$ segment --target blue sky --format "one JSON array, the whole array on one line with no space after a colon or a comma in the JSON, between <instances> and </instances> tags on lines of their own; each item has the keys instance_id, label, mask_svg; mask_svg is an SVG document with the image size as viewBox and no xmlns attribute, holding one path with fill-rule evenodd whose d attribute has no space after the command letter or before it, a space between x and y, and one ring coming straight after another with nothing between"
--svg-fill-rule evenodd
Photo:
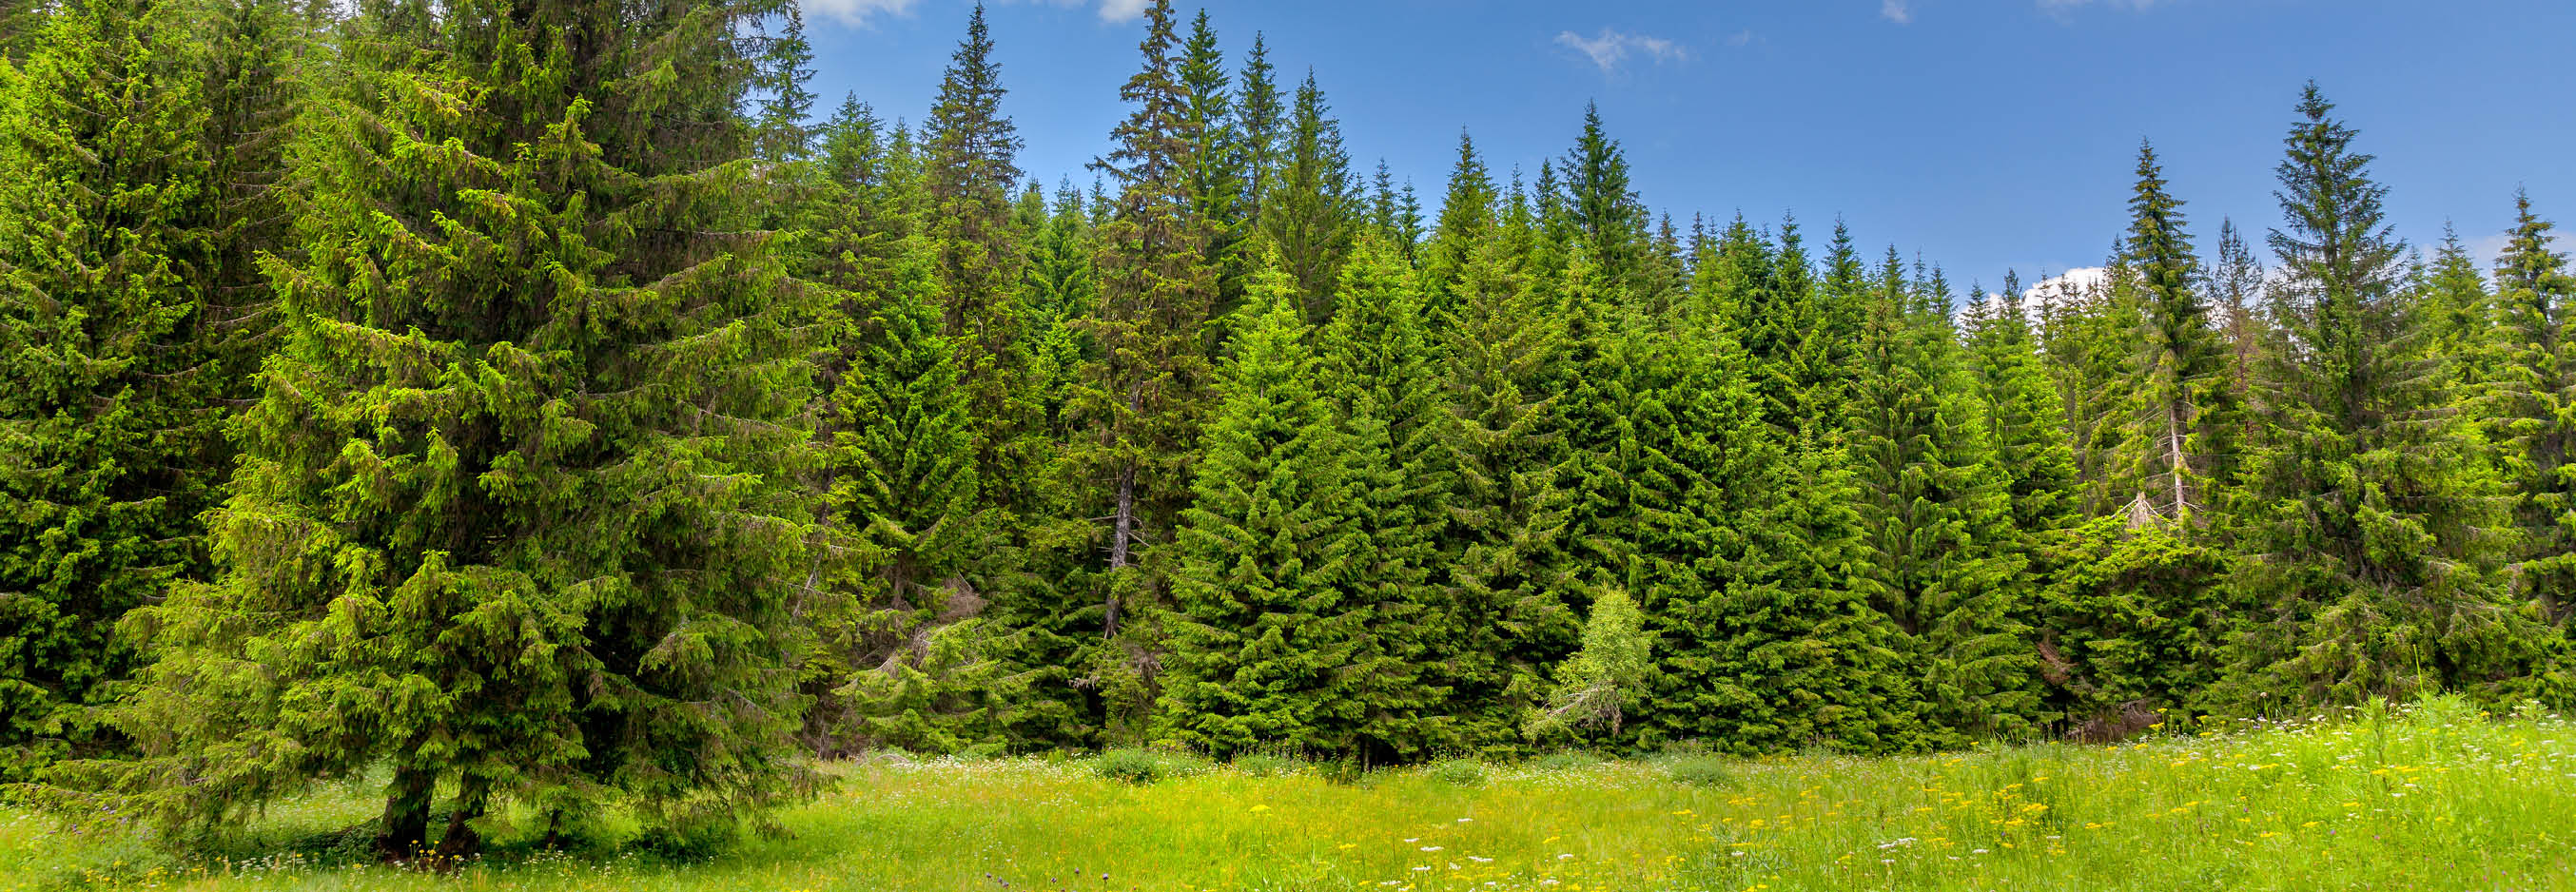
<instances>
[{"instance_id":1,"label":"blue sky","mask_svg":"<svg viewBox=\"0 0 2576 892\"><path fill-rule=\"evenodd\" d=\"M1293 76L1314 69L1363 173L1382 158L1435 202L1464 127L1497 170L1535 167L1573 142L1585 101L1597 101L1611 133L1627 147L1641 194L1659 211L1772 221L1793 210L1816 238L1839 216L1873 249L1893 243L1991 288L2008 266L2030 277L2098 264L2122 230L2138 140L2153 138L2205 253L2213 250L2220 217L2229 216L2256 238L2278 218L2271 176L2301 83L2315 77L2374 154L2399 234L2429 246L2449 219L2487 260L2510 218L2513 189L2526 185L2544 215L2576 225L2576 1L2564 0L1713 0L1706 2L1405 0L1266 2L1205 2L1230 54L1264 33L1274 62ZM1020 166L1051 184L1104 151L1107 131L1124 113L1115 90L1137 64L1141 0L1001 0L988 10L1013 116L1027 144ZM920 119L967 16L968 0L804 0L818 54L815 88L831 105L850 90L888 117Z\"/></svg>"}]
</instances>

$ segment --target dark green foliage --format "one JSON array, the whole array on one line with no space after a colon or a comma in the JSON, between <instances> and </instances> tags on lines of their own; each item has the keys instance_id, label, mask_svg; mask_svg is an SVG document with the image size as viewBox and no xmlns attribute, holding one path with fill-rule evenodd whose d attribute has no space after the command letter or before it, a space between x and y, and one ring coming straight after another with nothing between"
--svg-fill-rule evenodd
<instances>
[{"instance_id":1,"label":"dark green foliage","mask_svg":"<svg viewBox=\"0 0 2576 892\"><path fill-rule=\"evenodd\" d=\"M189 34L184 5L153 0L99 0L75 5L49 18L23 73L0 74L15 101L0 111L0 158L13 173L0 183L0 370L11 384L0 395L0 778L20 778L49 758L115 743L90 707L110 701L142 656L135 642L114 632L118 619L176 584L207 578L209 567L199 514L218 501L217 473L226 462L217 399L227 394L208 295L220 273L212 233L221 199L202 140L206 121L200 73L165 40Z\"/></svg>"},{"instance_id":2,"label":"dark green foliage","mask_svg":"<svg viewBox=\"0 0 2576 892\"><path fill-rule=\"evenodd\" d=\"M2461 427L2446 420L2451 397L2422 337L2420 302L2405 290L2398 261L2403 250L2382 220L2383 188L2368 177L2369 156L2352 150L2355 131L2330 116L2333 107L2310 85L2278 170L2285 223L2269 237L2285 275L2273 289L2269 315L2280 328L2266 346L2253 403L2259 422L2247 451L2233 584L2261 611L2234 647L2238 686L2226 700L2237 710L2258 709L2265 694L2308 702L2345 703L2439 688L2495 697L2525 690L2536 648L2531 625L2508 605L2491 578L2503 507Z\"/></svg>"},{"instance_id":3,"label":"dark green foliage","mask_svg":"<svg viewBox=\"0 0 2576 892\"><path fill-rule=\"evenodd\" d=\"M2136 192L2130 203L2132 221L2124 257L2134 275L2139 307L2135 357L2129 363L2131 400L2119 479L2137 488L2133 499L2124 487L2112 495L2177 520L2188 522L2212 481L2216 456L2233 455L2233 391L2225 385L2224 350L2210 322L2208 302L2198 290L2203 281L2184 226L2181 202L2170 195L2152 147L2142 145L2138 158Z\"/></svg>"},{"instance_id":4,"label":"dark green foliage","mask_svg":"<svg viewBox=\"0 0 2576 892\"><path fill-rule=\"evenodd\" d=\"M228 504L213 516L219 582L182 588L129 624L162 654L120 719L146 758L101 768L155 818L200 826L238 817L315 779L389 766L382 841L394 856L428 844L433 797L453 790L441 853L473 852L501 800L525 803L535 815L575 814L617 797L655 824L719 826L788 792L793 769L778 757L800 707L784 660L802 640L788 607L814 567L806 544L818 507L807 488L816 291L785 276L769 239L750 227L764 183L747 156L755 129L737 116L753 68L726 36L775 4L705 4L682 16L606 29L614 11L584 2L450 4L426 58L345 39L347 87L324 101L295 150L300 257L269 262L286 324L282 348L262 369L262 397L235 428L245 455Z\"/></svg>"},{"instance_id":5,"label":"dark green foliage","mask_svg":"<svg viewBox=\"0 0 2576 892\"><path fill-rule=\"evenodd\" d=\"M1279 149L1279 170L1274 181L1263 190L1260 227L1282 256L1284 266L1297 283L1301 306L1311 324L1320 325L1331 318L1341 266L1351 251L1359 231L1363 206L1357 183L1351 175L1338 124L1331 117L1323 95L1311 73L1298 88Z\"/></svg>"}]
</instances>

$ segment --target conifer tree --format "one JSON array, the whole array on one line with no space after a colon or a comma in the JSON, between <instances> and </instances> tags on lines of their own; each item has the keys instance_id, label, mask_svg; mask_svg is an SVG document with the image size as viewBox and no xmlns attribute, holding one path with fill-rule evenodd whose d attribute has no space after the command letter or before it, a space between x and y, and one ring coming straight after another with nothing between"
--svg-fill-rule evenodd
<instances>
[{"instance_id":1,"label":"conifer tree","mask_svg":"<svg viewBox=\"0 0 2576 892\"><path fill-rule=\"evenodd\" d=\"M218 198L201 140L205 118L199 75L171 42L190 33L182 4L152 0L93 0L47 17L0 125L0 155L12 173L0 187L0 367L11 384L0 396L0 645L0 778L16 778L69 751L95 752L116 742L91 708L108 702L144 657L139 644L115 632L120 617L161 597L169 586L207 578L206 532L196 516L219 500L221 370L207 334L206 284L212 261L205 225Z\"/></svg>"},{"instance_id":2,"label":"conifer tree","mask_svg":"<svg viewBox=\"0 0 2576 892\"><path fill-rule=\"evenodd\" d=\"M1265 191L1260 227L1282 255L1285 268L1295 278L1309 323L1319 325L1330 318L1341 267L1355 243L1363 210L1357 183L1353 180L1337 123L1330 116L1323 94L1311 73L1298 88L1280 147L1279 169L1274 185Z\"/></svg>"},{"instance_id":3,"label":"conifer tree","mask_svg":"<svg viewBox=\"0 0 2576 892\"><path fill-rule=\"evenodd\" d=\"M2268 342L2254 407L2261 420L2247 454L2234 585L2264 612L2233 647L2235 708L2259 709L2263 692L2278 691L2301 702L2342 702L2442 688L2495 697L2529 666L2529 635L2486 577L2496 555L2494 491L2456 427L2438 422L2450 399L2415 324L2418 309L2400 286L2401 245L2383 222L2382 188L2368 175L2371 156L2353 150L2355 131L2331 116L2333 108L2312 83L2304 91L2278 172L2284 223L2268 239L2283 268L2268 313L2280 330Z\"/></svg>"},{"instance_id":4,"label":"conifer tree","mask_svg":"<svg viewBox=\"0 0 2576 892\"><path fill-rule=\"evenodd\" d=\"M2072 451L2065 440L2063 408L2041 360L2017 273L2006 275L2002 292L1989 298L1978 292L1964 314L1966 359L1979 398L1993 462L2004 479L2014 528L2026 537L2042 537L2067 525L2077 511L2077 482Z\"/></svg>"},{"instance_id":5,"label":"conifer tree","mask_svg":"<svg viewBox=\"0 0 2576 892\"><path fill-rule=\"evenodd\" d=\"M2025 572L2025 559L2000 545L2011 543L2010 502L1973 401L1975 390L1955 356L1946 293L1907 282L1892 250L1878 276L1858 347L1860 364L1849 404L1848 426L1863 535L1853 586L1901 631L1925 718L1951 735L1988 736L2023 733L2036 709L2034 663L2028 629L2007 600Z\"/></svg>"},{"instance_id":6,"label":"conifer tree","mask_svg":"<svg viewBox=\"0 0 2576 892\"><path fill-rule=\"evenodd\" d=\"M1155 580L1138 561L1147 547L1169 542L1178 513L1189 503L1191 470L1209 383L1209 361L1201 340L1215 296L1216 270L1198 250L1207 242L1188 203L1192 137L1187 126L1186 94L1178 79L1177 39L1168 0L1147 8L1148 33L1140 45L1145 65L1121 91L1134 111L1113 133L1115 149L1094 165L1118 182L1119 193L1096 238L1101 308L1082 325L1095 346L1067 409L1086 428L1069 443L1069 460L1086 488L1074 517L1108 518L1108 537L1099 626L1104 636L1080 667L1086 684L1101 695L1111 733L1139 737L1153 702L1150 622L1128 634L1130 619L1150 619L1156 596Z\"/></svg>"},{"instance_id":7,"label":"conifer tree","mask_svg":"<svg viewBox=\"0 0 2576 892\"><path fill-rule=\"evenodd\" d=\"M229 503L212 517L220 581L181 589L134 621L162 653L120 721L147 758L102 768L156 818L200 827L237 817L317 779L388 767L380 842L396 858L429 844L434 798L450 795L439 855L470 854L500 802L521 801L561 829L615 796L649 823L719 826L788 792L791 768L778 758L798 708L785 655L801 645L788 606L809 573L810 362L816 292L784 276L747 200L763 186L748 156L757 129L740 115L753 75L734 36L775 3L708 4L669 18L624 21L597 2L450 3L425 53L375 53L345 42L359 85L330 97L297 147L299 258L270 262L287 331L262 375L263 398L235 428L245 453Z\"/></svg>"},{"instance_id":8,"label":"conifer tree","mask_svg":"<svg viewBox=\"0 0 2576 892\"><path fill-rule=\"evenodd\" d=\"M1276 185L1281 164L1281 141L1288 125L1288 111L1268 56L1264 37L1257 31L1243 66L1235 111L1242 148L1242 166L1247 196L1243 211L1247 219L1258 222L1264 218L1268 195Z\"/></svg>"},{"instance_id":9,"label":"conifer tree","mask_svg":"<svg viewBox=\"0 0 2576 892\"><path fill-rule=\"evenodd\" d=\"M1025 236L1012 223L1011 193L1021 177L1014 158L1022 143L1012 122L1000 109L1004 95L982 6L978 5L944 75L938 99L923 127L924 181L929 207L925 218L946 299L944 334L962 353L960 385L970 391L983 496L992 507L1013 514L1031 509L1026 485L1042 461L1026 379L1029 350L1018 299L1026 258Z\"/></svg>"},{"instance_id":10,"label":"conifer tree","mask_svg":"<svg viewBox=\"0 0 2576 892\"><path fill-rule=\"evenodd\" d=\"M1650 292L1647 259L1651 248L1647 210L1633 191L1626 158L1618 143L1606 134L1596 104L1587 103L1582 132L1576 144L1560 162L1558 172L1565 177L1562 196L1567 223L1578 237L1591 263L1598 267L1604 279L1643 298ZM1555 191L1542 184L1540 192L1547 196Z\"/></svg>"},{"instance_id":11,"label":"conifer tree","mask_svg":"<svg viewBox=\"0 0 2576 892\"><path fill-rule=\"evenodd\" d=\"M1220 401L1208 420L1195 493L1178 533L1163 719L1172 737L1222 755L1266 744L1348 756L1370 748L1362 737L1379 733L1363 690L1387 664L1372 639L1378 612L1354 583L1368 575L1369 538L1360 527L1364 485L1352 475L1352 440L1322 388L1291 277L1275 267L1263 270L1252 286L1260 317L1246 324L1218 385Z\"/></svg>"},{"instance_id":12,"label":"conifer tree","mask_svg":"<svg viewBox=\"0 0 2576 892\"><path fill-rule=\"evenodd\" d=\"M2231 431L2225 422L2212 422L2213 404L2232 395L2224 386L2223 348L2210 324L2208 303L2198 291L2202 276L2183 223L2182 202L2171 196L2151 144L2140 145L2136 190L2130 204L2132 220L2124 255L2135 275L2140 314L2130 375L2135 402L2129 422L2136 430L2122 439L2128 449L2126 479L2138 482L2142 499L2166 517L2187 521L2213 478L2212 458L2213 441Z\"/></svg>"},{"instance_id":13,"label":"conifer tree","mask_svg":"<svg viewBox=\"0 0 2576 892\"><path fill-rule=\"evenodd\" d=\"M1200 250L1220 269L1215 313L1222 319L1241 302L1245 279L1255 261L1243 243L1253 234L1253 221L1247 209L1252 192L1244 140L1233 105L1229 74L1205 9L1198 11L1183 47L1178 72L1186 96L1186 129L1192 134L1191 169L1188 174L1191 211L1202 223L1207 242Z\"/></svg>"},{"instance_id":14,"label":"conifer tree","mask_svg":"<svg viewBox=\"0 0 2576 892\"><path fill-rule=\"evenodd\" d=\"M2261 263L2228 219L2222 219L2217 260L2211 267L2209 289L2218 303L2219 323L2228 352L2228 380L2237 406L2249 405L2251 385L2263 336L2260 314L2266 275ZM2237 438L2240 443L2253 422L2250 413L2239 413Z\"/></svg>"},{"instance_id":15,"label":"conifer tree","mask_svg":"<svg viewBox=\"0 0 2576 892\"><path fill-rule=\"evenodd\" d=\"M2496 374L2488 346L2493 340L2491 329L2496 323L2496 296L2489 293L2485 276L2453 230L2446 224L2443 241L2425 272L2421 316L2425 327L2426 351L2440 364L2443 381L2459 396L2466 397L2491 387Z\"/></svg>"},{"instance_id":16,"label":"conifer tree","mask_svg":"<svg viewBox=\"0 0 2576 892\"><path fill-rule=\"evenodd\" d=\"M1455 421L1444 426L1449 465L1457 476L1450 527L1441 558L1454 601L1454 628L1463 636L1458 663L1446 670L1452 699L1475 710L1463 718L1480 738L1520 725L1525 709L1545 694L1546 672L1574 648L1580 620L1568 598L1567 501L1560 479L1566 447L1558 386L1567 358L1565 321L1530 282L1525 257L1531 239L1525 214L1514 213L1496 236L1473 244L1458 287L1457 304L1444 323L1445 403Z\"/></svg>"},{"instance_id":17,"label":"conifer tree","mask_svg":"<svg viewBox=\"0 0 2576 892\"><path fill-rule=\"evenodd\" d=\"M2576 327L2576 277L2570 276L2566 255L2552 248L2554 224L2535 215L2528 194L2516 194L2516 222L2497 261L2498 310L2488 352L2498 378L2486 414L2495 421L2495 437L2506 482L2511 486L2514 525L2519 535L2507 576L2511 595L2536 605L2550 622L2563 621L2576 606L2576 558L2569 545L2576 542L2576 444Z\"/></svg>"},{"instance_id":18,"label":"conifer tree","mask_svg":"<svg viewBox=\"0 0 2576 892\"><path fill-rule=\"evenodd\" d=\"M1495 235L1499 197L1490 172L1478 153L1470 136L1461 131L1458 156L1452 168L1441 207L1428 242L1422 250L1424 276L1430 290L1427 296L1435 315L1456 309L1458 290L1478 245Z\"/></svg>"},{"instance_id":19,"label":"conifer tree","mask_svg":"<svg viewBox=\"0 0 2576 892\"><path fill-rule=\"evenodd\" d=\"M806 159L812 152L814 132L807 122L817 98L808 87L812 76L813 52L805 33L801 5L791 4L784 8L778 34L770 36L758 89L761 93L756 155L766 161L783 163Z\"/></svg>"},{"instance_id":20,"label":"conifer tree","mask_svg":"<svg viewBox=\"0 0 2576 892\"><path fill-rule=\"evenodd\" d=\"M1350 568L1352 597L1371 611L1376 656L1384 663L1359 680L1370 714L1370 734L1388 755L1411 758L1493 742L1501 729L1476 726L1471 705L1456 703L1448 695L1462 681L1453 670L1482 656L1458 616L1441 559L1453 514L1455 474L1447 448L1454 419L1442 398L1444 364L1415 278L1392 244L1376 235L1364 237L1344 271L1335 317L1320 335L1318 374L1348 443L1348 466L1361 545Z\"/></svg>"}]
</instances>

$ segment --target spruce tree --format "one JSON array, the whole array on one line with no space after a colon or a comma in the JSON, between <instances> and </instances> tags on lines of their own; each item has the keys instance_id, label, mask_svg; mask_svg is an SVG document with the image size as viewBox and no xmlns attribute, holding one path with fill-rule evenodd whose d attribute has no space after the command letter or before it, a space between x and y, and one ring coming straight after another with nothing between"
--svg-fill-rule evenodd
<instances>
[{"instance_id":1,"label":"spruce tree","mask_svg":"<svg viewBox=\"0 0 2576 892\"><path fill-rule=\"evenodd\" d=\"M1478 245L1496 234L1498 193L1489 170L1477 152L1471 137L1461 131L1458 156L1450 174L1442 204L1428 244L1423 247L1423 273L1429 288L1430 309L1436 314L1455 311L1459 288Z\"/></svg>"},{"instance_id":2,"label":"spruce tree","mask_svg":"<svg viewBox=\"0 0 2576 892\"><path fill-rule=\"evenodd\" d=\"M103 769L161 820L203 827L241 816L314 780L386 767L380 842L396 858L429 844L434 798L450 795L439 855L470 854L501 801L519 802L563 830L614 797L649 823L730 826L737 815L787 794L793 769L779 758L798 708L785 655L801 645L788 606L809 572L811 350L816 291L784 276L747 200L765 185L748 154L756 129L740 115L753 72L733 37L775 3L709 5L669 18L624 21L598 2L450 3L423 53L377 52L350 41L352 86L326 100L295 149L299 258L269 263L287 331L262 375L262 399L234 428L245 453L229 503L212 517L219 582L180 589L136 620L162 655L120 720L147 757Z\"/></svg>"},{"instance_id":3,"label":"spruce tree","mask_svg":"<svg viewBox=\"0 0 2576 892\"><path fill-rule=\"evenodd\" d=\"M1558 386L1567 358L1565 322L1530 282L1525 257L1531 237L1524 214L1513 214L1497 237L1474 244L1459 284L1456 306L1444 322L1445 402L1455 421L1444 426L1449 465L1455 475L1452 517L1441 558L1454 601L1454 629L1463 636L1456 665L1444 668L1452 699L1473 711L1461 717L1479 739L1519 726L1525 710L1545 694L1546 672L1574 649L1580 619L1569 599L1567 541L1568 507L1560 476L1566 447Z\"/></svg>"},{"instance_id":4,"label":"spruce tree","mask_svg":"<svg viewBox=\"0 0 2576 892\"><path fill-rule=\"evenodd\" d=\"M1257 31L1242 68L1235 113L1242 150L1242 162L1247 193L1243 213L1256 223L1264 218L1269 192L1275 187L1281 165L1281 142L1287 126L1288 106L1277 83L1275 69L1269 61L1264 37Z\"/></svg>"},{"instance_id":5,"label":"spruce tree","mask_svg":"<svg viewBox=\"0 0 2576 892\"><path fill-rule=\"evenodd\" d=\"M1201 336L1210 321L1218 271L1199 250L1206 240L1187 200L1193 141L1187 125L1186 93L1178 80L1177 38L1168 0L1159 0L1147 10L1148 31L1140 46L1145 65L1121 91L1134 110L1113 132L1114 149L1094 165L1117 181L1120 190L1096 236L1100 310L1081 324L1094 349L1066 410L1084 427L1068 442L1068 459L1084 490L1071 517L1107 518L1106 571L1100 595L1102 644L1083 660L1086 683L1101 694L1116 734L1138 736L1151 708L1152 640L1145 634L1121 637L1134 614L1147 613L1156 601L1155 580L1138 561L1148 546L1169 542L1179 510L1190 501L1190 470L1209 383L1209 361Z\"/></svg>"},{"instance_id":6,"label":"spruce tree","mask_svg":"<svg viewBox=\"0 0 2576 892\"><path fill-rule=\"evenodd\" d=\"M2486 278L2457 235L2447 224L2443 241L2425 272L2421 313L2428 354L2442 364L2441 372L2446 384L2462 397L2491 388L2497 373L2489 345L2494 339L2491 329L2497 322L2496 296L2489 293Z\"/></svg>"},{"instance_id":7,"label":"spruce tree","mask_svg":"<svg viewBox=\"0 0 2576 892\"><path fill-rule=\"evenodd\" d=\"M2229 219L2222 219L2217 259L2210 267L2209 289L2218 303L2219 323L2228 354L2228 383L2238 407L2248 406L2257 358L2263 339L2261 311L2266 274L2260 262ZM2239 412L2236 439L2240 442L2253 423L2250 413Z\"/></svg>"},{"instance_id":8,"label":"spruce tree","mask_svg":"<svg viewBox=\"0 0 2576 892\"><path fill-rule=\"evenodd\" d=\"M2009 600L2025 573L2026 559L2012 550L2011 504L1972 396L1976 392L1957 359L1945 295L1928 282L1909 285L1892 250L1877 279L1857 348L1859 361L1847 423L1863 536L1852 585L1900 630L1925 717L1944 733L1981 737L2025 732L2037 707L2030 631Z\"/></svg>"},{"instance_id":9,"label":"spruce tree","mask_svg":"<svg viewBox=\"0 0 2576 892\"><path fill-rule=\"evenodd\" d=\"M2566 255L2552 248L2554 224L2537 216L2526 193L2516 195L2516 222L2496 263L2497 315L2486 357L2498 376L2487 410L2514 506L2512 517L2518 535L2507 576L2512 596L2531 603L2551 622L2563 621L2576 606L2576 517L2576 421L2576 330L2576 276L2570 276Z\"/></svg>"},{"instance_id":10,"label":"spruce tree","mask_svg":"<svg viewBox=\"0 0 2576 892\"><path fill-rule=\"evenodd\" d=\"M1215 312L1222 318L1240 303L1254 260L1244 243L1254 233L1248 206L1252 191L1249 166L1223 55L1205 9L1198 11L1183 47L1177 75L1186 94L1186 129L1192 136L1188 182L1192 212L1202 223L1206 242L1200 250L1220 269Z\"/></svg>"},{"instance_id":11,"label":"spruce tree","mask_svg":"<svg viewBox=\"0 0 2576 892\"><path fill-rule=\"evenodd\" d=\"M1274 184L1265 190L1260 227L1282 255L1285 267L1297 281L1301 301L1310 324L1320 325L1330 318L1341 267L1355 243L1363 210L1357 183L1353 180L1337 123L1330 116L1323 94L1311 73L1298 88L1280 147L1279 170Z\"/></svg>"},{"instance_id":12,"label":"spruce tree","mask_svg":"<svg viewBox=\"0 0 2576 892\"><path fill-rule=\"evenodd\" d=\"M112 700L143 658L142 644L115 632L120 617L209 572L200 514L220 499L222 370L208 330L209 224L219 197L202 139L205 116L199 75L173 42L191 35L183 4L150 0L92 0L47 17L23 73L9 79L15 101L0 126L0 155L12 173L0 187L0 364L11 384L0 397L0 577L0 778L20 778L52 758L119 744L92 708Z\"/></svg>"},{"instance_id":13,"label":"spruce tree","mask_svg":"<svg viewBox=\"0 0 2576 892\"><path fill-rule=\"evenodd\" d=\"M944 75L939 96L923 126L924 184L929 205L924 221L936 257L945 299L944 336L962 352L960 385L971 393L979 471L987 504L1010 515L1031 509L1025 482L1033 478L1042 461L1026 379L1029 347L1020 313L1019 291L1026 261L1025 235L1012 224L1012 192L1021 177L1014 158L1022 143L1000 104L1005 96L982 6L978 4Z\"/></svg>"},{"instance_id":14,"label":"spruce tree","mask_svg":"<svg viewBox=\"0 0 2576 892\"><path fill-rule=\"evenodd\" d=\"M1355 589L1373 555L1359 514L1365 486L1352 475L1352 441L1322 388L1291 276L1274 267L1261 272L1251 287L1261 315L1246 323L1218 384L1220 401L1208 420L1192 506L1185 510L1174 549L1173 606L1162 721L1173 738L1223 756L1265 744L1347 756L1371 749L1363 738L1380 731L1362 690L1384 666L1371 635L1378 618L1373 594Z\"/></svg>"},{"instance_id":15,"label":"spruce tree","mask_svg":"<svg viewBox=\"0 0 2576 892\"><path fill-rule=\"evenodd\" d=\"M1645 298L1652 291L1647 260L1651 250L1648 213L1633 190L1626 158L1617 141L1607 136L1596 104L1587 103L1583 128L1576 144L1560 162L1558 171L1565 177L1562 196L1567 223L1579 237L1582 249L1607 281ZM1554 191L1542 185L1540 192L1547 196Z\"/></svg>"},{"instance_id":16,"label":"spruce tree","mask_svg":"<svg viewBox=\"0 0 2576 892\"><path fill-rule=\"evenodd\" d=\"M2268 311L2279 330L2267 343L2253 408L2261 420L2246 457L2234 584L2262 612L2233 648L2235 709L2260 710L2274 691L2299 702L2345 703L2443 688L2497 697L2529 666L2529 634L2491 584L2499 518L2493 489L2458 428L2441 420L2451 401L2417 324L2419 309L2400 285L2402 247L2383 222L2383 188L2368 175L2371 156L2354 150L2355 131L2331 116L2333 108L2312 83L2304 91L2278 172L2284 224L2268 237L2283 269Z\"/></svg>"},{"instance_id":17,"label":"spruce tree","mask_svg":"<svg viewBox=\"0 0 2576 892\"><path fill-rule=\"evenodd\" d=\"M2202 277L2184 225L2182 202L2171 196L2151 144L2140 145L2136 189L2130 203L2132 219L2124 256L2135 275L2140 312L2129 376L2133 402L2128 423L2135 430L2123 437L2126 469L2123 479L2138 483L2140 499L2166 517L2187 522L2212 481L2212 440L2229 432L2227 423L2212 423L2213 404L2232 395L2224 385L2224 349L2210 324L2208 302L2198 291Z\"/></svg>"}]
</instances>

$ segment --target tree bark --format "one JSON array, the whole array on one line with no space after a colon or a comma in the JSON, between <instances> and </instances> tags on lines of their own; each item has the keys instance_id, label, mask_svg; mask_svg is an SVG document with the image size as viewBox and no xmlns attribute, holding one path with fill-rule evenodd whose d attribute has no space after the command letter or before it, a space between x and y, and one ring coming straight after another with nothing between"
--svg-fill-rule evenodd
<instances>
[{"instance_id":1,"label":"tree bark","mask_svg":"<svg viewBox=\"0 0 2576 892\"><path fill-rule=\"evenodd\" d=\"M377 842L378 853L388 862L400 862L424 853L437 777L434 771L405 764L398 766L388 788L387 801L380 823L382 830Z\"/></svg>"}]
</instances>

